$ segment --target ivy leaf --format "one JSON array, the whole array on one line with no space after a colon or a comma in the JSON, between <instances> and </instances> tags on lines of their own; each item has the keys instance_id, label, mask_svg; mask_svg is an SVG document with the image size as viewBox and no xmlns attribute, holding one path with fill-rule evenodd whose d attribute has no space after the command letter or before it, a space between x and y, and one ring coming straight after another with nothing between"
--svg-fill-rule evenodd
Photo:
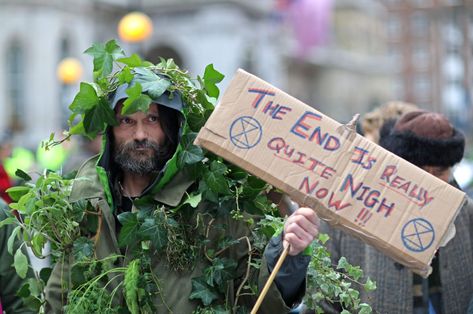
<instances>
[{"instance_id":1,"label":"ivy leaf","mask_svg":"<svg viewBox=\"0 0 473 314\"><path fill-rule=\"evenodd\" d=\"M125 101L121 112L123 115L127 115L132 114L138 111L147 112L149 108L149 106L152 102L151 98L147 95L142 94L142 87L140 83L137 83L127 89L126 92L129 97Z\"/></svg>"},{"instance_id":2,"label":"ivy leaf","mask_svg":"<svg viewBox=\"0 0 473 314\"><path fill-rule=\"evenodd\" d=\"M207 92L208 95L215 98L218 98L219 94L219 90L216 84L222 81L224 77L225 76L213 68L213 64L209 64L205 69L204 75L203 78L204 83L204 87Z\"/></svg>"},{"instance_id":3,"label":"ivy leaf","mask_svg":"<svg viewBox=\"0 0 473 314\"><path fill-rule=\"evenodd\" d=\"M199 147L194 145L191 145L182 151L179 157L179 162L182 166L186 165L190 165L196 163L200 161L204 158L203 150Z\"/></svg>"},{"instance_id":4,"label":"ivy leaf","mask_svg":"<svg viewBox=\"0 0 473 314\"><path fill-rule=\"evenodd\" d=\"M21 286L21 288L17 291L16 295L22 298L26 298L30 296L31 294L28 281Z\"/></svg>"},{"instance_id":5,"label":"ivy leaf","mask_svg":"<svg viewBox=\"0 0 473 314\"><path fill-rule=\"evenodd\" d=\"M365 284L363 285L365 290L368 291L372 291L376 290L377 286L376 288L376 283L369 278L368 278Z\"/></svg>"},{"instance_id":6,"label":"ivy leaf","mask_svg":"<svg viewBox=\"0 0 473 314\"><path fill-rule=\"evenodd\" d=\"M70 110L74 113L82 114L99 104L100 100L98 96L94 87L90 84L81 81L80 85L80 89L73 101L69 107Z\"/></svg>"},{"instance_id":7,"label":"ivy leaf","mask_svg":"<svg viewBox=\"0 0 473 314\"><path fill-rule=\"evenodd\" d=\"M342 256L339 260L337 267L337 269L341 269L346 270L351 266L348 262L344 256Z\"/></svg>"},{"instance_id":8,"label":"ivy leaf","mask_svg":"<svg viewBox=\"0 0 473 314\"><path fill-rule=\"evenodd\" d=\"M248 176L246 184L243 185L242 196L249 199L255 199L261 192L265 187L267 183L254 176Z\"/></svg>"},{"instance_id":9,"label":"ivy leaf","mask_svg":"<svg viewBox=\"0 0 473 314\"><path fill-rule=\"evenodd\" d=\"M211 100L214 98L210 98L206 93L204 90L198 90L197 93L196 101L202 105L206 110L206 114L205 112L204 114L207 118L216 106L209 100ZM208 116L207 117L207 112L208 112Z\"/></svg>"},{"instance_id":10,"label":"ivy leaf","mask_svg":"<svg viewBox=\"0 0 473 314\"><path fill-rule=\"evenodd\" d=\"M118 219L122 226L119 235L118 241L120 247L124 247L132 243L134 243L138 240L138 236L137 232L139 229L139 225L136 213L125 212L118 215Z\"/></svg>"},{"instance_id":11,"label":"ivy leaf","mask_svg":"<svg viewBox=\"0 0 473 314\"><path fill-rule=\"evenodd\" d=\"M141 58L135 53L128 57L122 58L117 59L117 61L122 63L132 68L141 66L143 62Z\"/></svg>"},{"instance_id":12,"label":"ivy leaf","mask_svg":"<svg viewBox=\"0 0 473 314\"><path fill-rule=\"evenodd\" d=\"M14 258L14 264L13 262L16 271L20 278L24 279L26 277L28 269L28 262L27 258L19 248L15 253Z\"/></svg>"},{"instance_id":13,"label":"ivy leaf","mask_svg":"<svg viewBox=\"0 0 473 314\"><path fill-rule=\"evenodd\" d=\"M90 109L86 112L83 119L83 123L84 129L87 134L96 134L104 129L108 125L116 125L117 123L114 111L110 107L107 100L102 98L97 104L97 105Z\"/></svg>"},{"instance_id":14,"label":"ivy leaf","mask_svg":"<svg viewBox=\"0 0 473 314\"><path fill-rule=\"evenodd\" d=\"M187 115L187 122L191 130L195 132L198 132L204 124L206 120L204 118L203 114L199 112L189 112Z\"/></svg>"},{"instance_id":15,"label":"ivy leaf","mask_svg":"<svg viewBox=\"0 0 473 314\"><path fill-rule=\"evenodd\" d=\"M323 244L325 244L330 238L327 234L323 233L319 233L318 240Z\"/></svg>"},{"instance_id":16,"label":"ivy leaf","mask_svg":"<svg viewBox=\"0 0 473 314\"><path fill-rule=\"evenodd\" d=\"M48 267L44 267L46 268L42 268L39 274L40 279L45 283L47 283L49 279L52 272L52 268Z\"/></svg>"},{"instance_id":17,"label":"ivy leaf","mask_svg":"<svg viewBox=\"0 0 473 314\"><path fill-rule=\"evenodd\" d=\"M348 265L350 266L346 269L349 275L350 276L355 280L356 280L360 279L363 273L363 272L359 266Z\"/></svg>"},{"instance_id":18,"label":"ivy leaf","mask_svg":"<svg viewBox=\"0 0 473 314\"><path fill-rule=\"evenodd\" d=\"M215 160L211 162L210 167L210 171L220 175L225 175L228 169L226 165L219 161Z\"/></svg>"},{"instance_id":19,"label":"ivy leaf","mask_svg":"<svg viewBox=\"0 0 473 314\"><path fill-rule=\"evenodd\" d=\"M154 219L150 218L146 218L143 224L140 226L139 233L146 240L150 240L158 251L159 250L166 246L167 242L167 234L166 230L158 225Z\"/></svg>"},{"instance_id":20,"label":"ivy leaf","mask_svg":"<svg viewBox=\"0 0 473 314\"><path fill-rule=\"evenodd\" d=\"M119 85L126 83L130 83L132 80L134 76L133 75L131 72L130 68L127 66L125 66L120 72L117 76L119 83Z\"/></svg>"},{"instance_id":21,"label":"ivy leaf","mask_svg":"<svg viewBox=\"0 0 473 314\"><path fill-rule=\"evenodd\" d=\"M94 250L94 243L89 239L85 237L81 237L74 241L73 248L73 255L76 261L78 262L86 260L91 257L93 256Z\"/></svg>"},{"instance_id":22,"label":"ivy leaf","mask_svg":"<svg viewBox=\"0 0 473 314\"><path fill-rule=\"evenodd\" d=\"M207 200L216 203L218 203L218 195L209 188L205 180L200 180L199 185L199 192L202 193L203 197Z\"/></svg>"},{"instance_id":23,"label":"ivy leaf","mask_svg":"<svg viewBox=\"0 0 473 314\"><path fill-rule=\"evenodd\" d=\"M207 306L211 304L214 300L218 299L218 294L206 283L204 278L200 277L196 278L192 278L192 290L189 299L200 299L205 306Z\"/></svg>"},{"instance_id":24,"label":"ivy leaf","mask_svg":"<svg viewBox=\"0 0 473 314\"><path fill-rule=\"evenodd\" d=\"M178 164L182 167L185 165L189 165L194 164L204 159L204 154L203 150L199 147L192 144L197 135L196 133L190 133L182 136L182 143L183 149L179 156Z\"/></svg>"},{"instance_id":25,"label":"ivy leaf","mask_svg":"<svg viewBox=\"0 0 473 314\"><path fill-rule=\"evenodd\" d=\"M76 124L70 127L69 130L69 134L74 135L81 134L85 134L84 126L83 125L83 121L81 120Z\"/></svg>"},{"instance_id":26,"label":"ivy leaf","mask_svg":"<svg viewBox=\"0 0 473 314\"><path fill-rule=\"evenodd\" d=\"M142 84L143 92L147 92L152 99L156 99L162 95L167 89L171 85L170 81L157 75L150 70L146 68L142 68L138 67L139 68L135 68L135 82Z\"/></svg>"},{"instance_id":27,"label":"ivy leaf","mask_svg":"<svg viewBox=\"0 0 473 314\"><path fill-rule=\"evenodd\" d=\"M247 178L248 178L248 173L245 171L237 167L233 166L230 167L229 177L237 181L243 180Z\"/></svg>"},{"instance_id":28,"label":"ivy leaf","mask_svg":"<svg viewBox=\"0 0 473 314\"><path fill-rule=\"evenodd\" d=\"M217 258L213 260L213 265L206 268L204 272L207 284L213 287L216 285L219 286L227 280L232 278L236 268L237 264L235 260L227 259L223 258L223 259Z\"/></svg>"},{"instance_id":29,"label":"ivy leaf","mask_svg":"<svg viewBox=\"0 0 473 314\"><path fill-rule=\"evenodd\" d=\"M358 314L370 314L372 313L372 309L371 306L365 303L361 303L359 306L360 310L359 310Z\"/></svg>"},{"instance_id":30,"label":"ivy leaf","mask_svg":"<svg viewBox=\"0 0 473 314\"><path fill-rule=\"evenodd\" d=\"M192 208L196 208L198 206L202 199L202 194L200 193L198 194L193 194L189 195L187 199L185 200L183 204L189 204Z\"/></svg>"},{"instance_id":31,"label":"ivy leaf","mask_svg":"<svg viewBox=\"0 0 473 314\"><path fill-rule=\"evenodd\" d=\"M229 188L227 179L223 175L216 173L212 172L208 172L204 175L204 179L208 187L214 192L226 195L230 194L230 190Z\"/></svg>"},{"instance_id":32,"label":"ivy leaf","mask_svg":"<svg viewBox=\"0 0 473 314\"><path fill-rule=\"evenodd\" d=\"M94 57L93 64L94 62L94 67L93 71L97 78L104 78L112 73L113 67L113 61L125 56L124 52L115 40L111 40L104 44L102 43L96 43L91 47L84 52Z\"/></svg>"}]
</instances>

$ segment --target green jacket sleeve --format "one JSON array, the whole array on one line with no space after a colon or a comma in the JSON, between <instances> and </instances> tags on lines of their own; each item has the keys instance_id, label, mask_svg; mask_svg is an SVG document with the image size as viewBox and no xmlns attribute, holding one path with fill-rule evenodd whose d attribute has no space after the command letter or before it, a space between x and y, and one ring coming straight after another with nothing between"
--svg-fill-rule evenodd
<instances>
[{"instance_id":1,"label":"green jacket sleeve","mask_svg":"<svg viewBox=\"0 0 473 314\"><path fill-rule=\"evenodd\" d=\"M32 275L31 268L25 279L20 278L16 272L15 268L13 267L14 257L8 252L7 245L8 240L15 226L11 225L4 225L0 230L0 301L2 304L3 309L7 314L12 313L33 313L33 311L29 310L23 303L22 299L16 295L17 291L25 284L27 280ZM5 219L7 217L4 211L7 208L3 200L0 204L0 221ZM13 253L19 247L20 243L17 240L14 244Z\"/></svg>"}]
</instances>

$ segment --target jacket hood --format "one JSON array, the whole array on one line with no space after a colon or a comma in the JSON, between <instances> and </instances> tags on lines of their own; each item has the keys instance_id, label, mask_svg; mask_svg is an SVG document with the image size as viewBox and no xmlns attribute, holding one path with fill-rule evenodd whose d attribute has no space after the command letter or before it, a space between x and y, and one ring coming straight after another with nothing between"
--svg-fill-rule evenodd
<instances>
[{"instance_id":1,"label":"jacket hood","mask_svg":"<svg viewBox=\"0 0 473 314\"><path fill-rule=\"evenodd\" d=\"M144 93L150 96L153 102L166 107L173 109L177 111L182 112L184 106L182 98L180 94L176 91L171 94L169 91L165 91L165 92L158 96L152 95ZM119 86L114 93L110 96L110 105L114 110L119 101L123 100L128 98L126 91L129 87L133 86L135 82L133 81L129 84L126 83Z\"/></svg>"}]
</instances>

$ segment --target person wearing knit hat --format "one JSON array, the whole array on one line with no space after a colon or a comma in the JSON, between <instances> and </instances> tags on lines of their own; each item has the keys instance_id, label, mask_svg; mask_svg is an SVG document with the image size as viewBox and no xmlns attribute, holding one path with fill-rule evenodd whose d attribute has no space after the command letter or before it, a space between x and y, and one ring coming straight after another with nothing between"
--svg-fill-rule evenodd
<instances>
[{"instance_id":1,"label":"person wearing knit hat","mask_svg":"<svg viewBox=\"0 0 473 314\"><path fill-rule=\"evenodd\" d=\"M449 120L443 115L438 113L420 110L407 113L394 122L385 123L382 128L379 144L386 149L444 181L449 183L459 188L452 176L452 167L462 160L465 147L465 137L460 131L453 127ZM421 311L431 307L438 313L444 313L448 308L444 308L447 291L442 292L442 288L451 284L451 286L466 289L464 310L468 305L467 295L473 295L473 273L465 270L464 277L470 282L461 287L461 282L451 281L454 279L442 276L444 271L440 264L446 259L463 260L458 256L446 256L441 249L432 262L433 271L427 280L415 275L413 279L414 301L414 309ZM465 230L458 228L459 220L456 221L457 231L457 238L465 235L470 241L470 245L465 250L469 254L468 258L472 261L471 243L471 221L471 211L469 207L461 209L468 223ZM461 275L463 267L458 263L453 271Z\"/></svg>"},{"instance_id":2,"label":"person wearing knit hat","mask_svg":"<svg viewBox=\"0 0 473 314\"><path fill-rule=\"evenodd\" d=\"M381 136L378 144L400 157L436 176L448 182L450 178L451 168L462 160L465 146L465 137L459 130L455 129L446 117L439 113L418 110L407 113L400 117L394 124L390 121L384 124L381 130Z\"/></svg>"},{"instance_id":3,"label":"person wearing knit hat","mask_svg":"<svg viewBox=\"0 0 473 314\"><path fill-rule=\"evenodd\" d=\"M405 267L386 256L374 248L355 238L329 227L325 223L321 228L321 233L329 233L330 239L326 244L334 262L344 255L352 265L359 265L364 271L364 275L374 280L378 288L372 292L361 292L361 299L371 305L374 313L434 313L439 314L450 313L467 313L468 304L473 294L473 233L473 203L469 200L460 211L455 221L456 236L438 251L437 257L432 262L433 272L426 281L418 277ZM396 120L385 120L380 130L379 145L435 176L457 187L451 173L452 167L462 159L465 147L465 139L462 133L454 127L444 115L421 110L415 110L402 115Z\"/></svg>"}]
</instances>

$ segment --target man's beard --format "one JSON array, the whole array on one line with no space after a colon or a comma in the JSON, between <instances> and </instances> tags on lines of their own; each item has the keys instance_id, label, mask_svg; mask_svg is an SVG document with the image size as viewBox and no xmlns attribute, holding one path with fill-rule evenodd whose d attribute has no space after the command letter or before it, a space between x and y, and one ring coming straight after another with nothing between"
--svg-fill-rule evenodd
<instances>
[{"instance_id":1,"label":"man's beard","mask_svg":"<svg viewBox=\"0 0 473 314\"><path fill-rule=\"evenodd\" d=\"M114 156L114 161L121 167L123 171L131 172L140 175L145 175L154 174L160 171L170 156L170 145L166 145L161 146L156 142L147 140L137 141L135 140L130 142L119 145L115 147ZM147 149L151 149L142 151L137 149Z\"/></svg>"}]
</instances>

